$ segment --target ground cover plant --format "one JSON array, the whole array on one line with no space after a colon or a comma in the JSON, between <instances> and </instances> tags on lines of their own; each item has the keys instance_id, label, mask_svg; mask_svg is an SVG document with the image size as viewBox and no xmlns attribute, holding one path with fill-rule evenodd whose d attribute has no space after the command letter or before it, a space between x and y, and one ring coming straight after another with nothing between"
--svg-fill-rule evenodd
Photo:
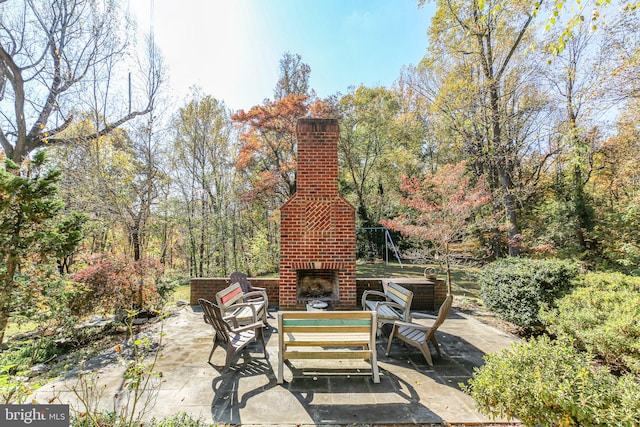
<instances>
[{"instance_id":1,"label":"ground cover plant","mask_svg":"<svg viewBox=\"0 0 640 427\"><path fill-rule=\"evenodd\" d=\"M557 302L557 308L546 310L542 313L542 319L547 326L548 332L566 339L579 349L586 351L617 372L640 374L640 277L627 276L619 273L588 273L582 277L577 288Z\"/></svg>"},{"instance_id":2,"label":"ground cover plant","mask_svg":"<svg viewBox=\"0 0 640 427\"><path fill-rule=\"evenodd\" d=\"M595 366L592 359L587 353L581 352L566 341L553 341L547 335L515 344L512 348L486 357L486 364L476 372L466 388L473 398L480 411L493 417L517 418L528 426L552 427L563 426L637 426L640 422L640 383L631 375L617 376L610 373L604 366Z\"/></svg>"},{"instance_id":3,"label":"ground cover plant","mask_svg":"<svg viewBox=\"0 0 640 427\"><path fill-rule=\"evenodd\" d=\"M640 317L640 278L616 273L587 273L575 279L575 288L551 303L541 306L539 320L544 326L545 333L536 338L524 341L501 353L486 356L486 364L475 372L467 387L480 410L489 416L516 417L526 425L537 426L607 426L611 425L634 426L640 424L640 331L638 321Z\"/></svg>"}]
</instances>

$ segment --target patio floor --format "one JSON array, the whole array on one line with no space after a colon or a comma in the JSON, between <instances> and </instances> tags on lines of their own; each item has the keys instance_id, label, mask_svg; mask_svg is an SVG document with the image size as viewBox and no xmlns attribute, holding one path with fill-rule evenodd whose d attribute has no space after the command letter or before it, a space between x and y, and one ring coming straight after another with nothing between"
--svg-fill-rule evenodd
<instances>
[{"instance_id":1,"label":"patio floor","mask_svg":"<svg viewBox=\"0 0 640 427\"><path fill-rule=\"evenodd\" d=\"M378 340L378 359L381 376L380 384L373 384L368 363L345 361L292 361L290 366L285 368L285 384L277 385L275 373L278 355L276 322L272 312L269 320L271 327L265 330L269 360L264 359L260 344L253 343L228 372L220 372L219 367L224 364L225 350L217 348L212 359L213 366L207 363L213 331L211 327L203 322L200 307L187 307L176 312L166 320L163 327L162 351L155 370L162 372L159 390L153 393L148 417L162 418L182 411L207 421L247 426L269 425L290 426L321 425L441 425L506 423L506 420L490 420L475 410L473 400L460 389L460 385L470 378L474 368L482 365L484 354L509 347L516 338L453 310L437 334L443 357L434 356L434 368L429 367L418 350L394 342L390 356L385 356L386 334ZM97 388L103 396L99 406L112 409L115 395L121 393L124 369L113 349L88 363L87 369L98 369ZM57 395L60 403L78 404L76 396L69 389L78 379L73 371L63 380L56 380L42 387L34 396L38 402L45 402ZM148 336L158 338L159 323L148 331ZM328 376L327 371L345 370L350 375ZM356 375L352 372L359 368L364 375Z\"/></svg>"}]
</instances>

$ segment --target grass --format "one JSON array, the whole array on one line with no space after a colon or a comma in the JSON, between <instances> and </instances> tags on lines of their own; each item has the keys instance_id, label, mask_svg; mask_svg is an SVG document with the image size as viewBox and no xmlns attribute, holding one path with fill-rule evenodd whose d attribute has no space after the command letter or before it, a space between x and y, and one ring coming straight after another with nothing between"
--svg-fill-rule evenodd
<instances>
[{"instance_id":1,"label":"grass","mask_svg":"<svg viewBox=\"0 0 640 427\"><path fill-rule=\"evenodd\" d=\"M179 300L183 300L190 301L190 285L181 285L176 288L169 299L167 303L175 305Z\"/></svg>"},{"instance_id":2,"label":"grass","mask_svg":"<svg viewBox=\"0 0 640 427\"><path fill-rule=\"evenodd\" d=\"M446 273L445 269L437 265L423 265L403 263L401 267L399 263L390 263L387 265L383 262L371 264L358 263L356 267L356 276L359 278L382 277L384 278L403 277L409 278L414 277L424 277L424 270L428 267L432 267L436 269L439 279L446 279ZM478 268L463 266L454 266L451 268L452 282L452 286L454 295L466 298L470 298L477 302L480 298L479 293L480 289L477 280Z\"/></svg>"}]
</instances>

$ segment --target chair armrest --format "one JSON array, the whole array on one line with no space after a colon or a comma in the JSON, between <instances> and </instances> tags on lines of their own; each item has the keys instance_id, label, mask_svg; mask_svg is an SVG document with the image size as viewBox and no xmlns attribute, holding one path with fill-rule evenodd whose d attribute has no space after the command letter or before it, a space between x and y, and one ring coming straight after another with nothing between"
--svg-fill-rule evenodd
<instances>
[{"instance_id":1,"label":"chair armrest","mask_svg":"<svg viewBox=\"0 0 640 427\"><path fill-rule=\"evenodd\" d=\"M406 308L401 305L397 303L390 301L379 301L376 305L376 310L378 306L386 306L397 309L404 314L405 309Z\"/></svg>"},{"instance_id":2,"label":"chair armrest","mask_svg":"<svg viewBox=\"0 0 640 427\"><path fill-rule=\"evenodd\" d=\"M230 321L233 323L233 327L238 327L239 325L236 317L232 315L227 315L229 316L223 316L223 321L227 323Z\"/></svg>"},{"instance_id":3,"label":"chair armrest","mask_svg":"<svg viewBox=\"0 0 640 427\"><path fill-rule=\"evenodd\" d=\"M384 302L388 300L388 297L382 292L374 290L365 290L361 298L361 303L363 310L368 310L366 304L368 296L376 296L384 298Z\"/></svg>"},{"instance_id":4,"label":"chair armrest","mask_svg":"<svg viewBox=\"0 0 640 427\"><path fill-rule=\"evenodd\" d=\"M411 312L410 314L410 318L427 319L435 320L439 317L438 316L425 313L415 312Z\"/></svg>"},{"instance_id":5,"label":"chair armrest","mask_svg":"<svg viewBox=\"0 0 640 427\"><path fill-rule=\"evenodd\" d=\"M374 290L366 290L363 292L362 299L365 300L369 295L373 295L377 296L382 297L386 300L388 299L387 295L382 292Z\"/></svg>"},{"instance_id":6,"label":"chair armrest","mask_svg":"<svg viewBox=\"0 0 640 427\"><path fill-rule=\"evenodd\" d=\"M244 298L245 300L249 299L253 299L257 297L263 298L266 302L268 300L267 296L266 291L253 291L245 293L244 294Z\"/></svg>"},{"instance_id":7,"label":"chair armrest","mask_svg":"<svg viewBox=\"0 0 640 427\"><path fill-rule=\"evenodd\" d=\"M244 302L240 303L236 303L226 308L229 309L235 309L239 307L248 307L251 309L254 322L258 321L257 320L257 314L256 310L255 305L249 302ZM232 318L232 320L236 325L237 327L237 320L235 316L234 315L230 315L226 317L228 317Z\"/></svg>"},{"instance_id":8,"label":"chair armrest","mask_svg":"<svg viewBox=\"0 0 640 427\"><path fill-rule=\"evenodd\" d=\"M432 327L418 324L410 322L400 321L395 321L394 324L397 327L405 327L418 330L422 330L427 331L432 329Z\"/></svg>"},{"instance_id":9,"label":"chair armrest","mask_svg":"<svg viewBox=\"0 0 640 427\"><path fill-rule=\"evenodd\" d=\"M232 332L237 333L243 332L249 330L254 330L258 328L261 328L265 325L260 321L261 322L256 322L240 327L229 328Z\"/></svg>"}]
</instances>

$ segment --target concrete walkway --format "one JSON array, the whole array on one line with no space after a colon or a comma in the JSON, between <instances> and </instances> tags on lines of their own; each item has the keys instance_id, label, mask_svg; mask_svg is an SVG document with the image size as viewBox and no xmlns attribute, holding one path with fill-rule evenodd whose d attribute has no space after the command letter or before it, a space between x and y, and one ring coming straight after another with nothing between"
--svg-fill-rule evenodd
<instances>
[{"instance_id":1,"label":"concrete walkway","mask_svg":"<svg viewBox=\"0 0 640 427\"><path fill-rule=\"evenodd\" d=\"M285 367L285 384L277 386L274 372L277 367L277 334L274 317L270 318L271 327L266 330L268 360L264 359L260 344L254 343L228 372L220 372L219 367L224 364L225 350L217 348L212 359L213 366L207 363L213 331L203 320L199 307L187 307L175 313L164 322L161 354L155 367L163 376L153 382L158 388L144 397L149 399L147 417L162 418L182 411L207 421L247 426L260 425L297 426L312 425L347 425L476 424L493 422L477 412L472 399L461 390L459 384L468 381L475 367L482 365L484 354L509 347L516 338L479 322L453 310L438 332L443 357L434 356L434 368L429 368L419 350L394 343L390 357L385 356L386 336L378 340L378 352L381 383L373 384L368 363L344 361L292 361L289 368ZM113 408L114 399L123 404L124 366L117 361L125 352L110 350L87 364L87 369L97 370L96 389L103 398L95 404L105 408ZM42 404L57 395L60 402L81 410L77 397L70 389L78 380L76 370L64 380L53 381L39 390L34 397ZM325 376L326 370L359 369L363 375ZM146 332L154 341L158 339L159 323Z\"/></svg>"}]
</instances>

